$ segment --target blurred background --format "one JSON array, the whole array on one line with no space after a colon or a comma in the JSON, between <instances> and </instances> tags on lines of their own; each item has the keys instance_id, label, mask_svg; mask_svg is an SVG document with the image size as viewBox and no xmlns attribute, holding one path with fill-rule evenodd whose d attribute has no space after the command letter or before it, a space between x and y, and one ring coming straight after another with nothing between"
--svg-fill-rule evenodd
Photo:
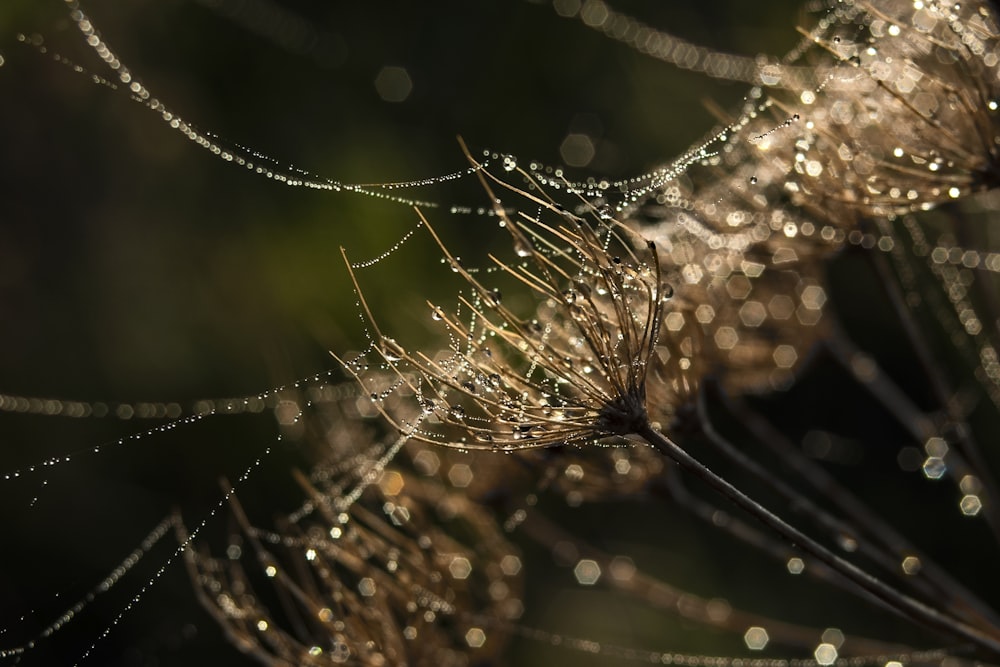
<instances>
[{"instance_id":1,"label":"blurred background","mask_svg":"<svg viewBox=\"0 0 1000 667\"><path fill-rule=\"evenodd\" d=\"M188 407L198 399L249 395L336 367L328 352L360 349L366 341L339 248L358 261L381 255L413 228L417 218L409 206L357 195L287 187L222 161L190 142L123 91L94 83L88 73L114 78L87 46L59 0L9 0L0 6L0 393L105 402L174 401ZM644 173L683 151L717 125L705 102L733 110L748 88L678 71L558 15L548 3L504 0L424 3L239 0L93 0L83 5L103 37L153 94L197 128L314 174L350 184L424 179L466 168L456 137L461 135L478 155L485 148L548 164L570 163L573 174L618 178ZM277 426L269 414L217 417L87 454L88 449L142 432L158 422L0 414L0 474L71 454L74 461L0 486L4 506L0 560L0 647L17 646L99 582L169 512L179 508L191 524L206 517L220 497L219 477L236 478L270 446L273 450L239 494L274 513L296 506L287 470L308 465L308 455L293 442L276 445ZM695 529L695 521L677 510L629 522L612 506L565 520L605 546L630 545L637 558L708 597L727 595L749 607L788 616L784 598L761 599L759 585L746 575L756 556L727 557L727 540ZM176 561L96 647L89 665L248 664L193 600L182 565ZM741 638L691 632L684 624L596 592L572 591L569 571L533 585L526 622L561 632L645 648L728 654L740 649ZM795 25L808 22L795 0L709 0L701 3L621 2L617 8L694 42L734 53L781 55L798 41ZM357 276L384 328L420 342L428 317L425 298L453 299L454 283L423 232L417 232L402 249ZM73 664L115 619L174 549L169 538L127 580L19 664ZM456 253L477 256L503 237L491 218L447 213L451 205L483 206L486 199L473 179L403 192L442 205L425 212ZM515 647L508 664L584 664L584 657L527 643ZM838 605L838 593L816 599L808 585L794 613L819 626L827 622L814 601ZM793 411L791 430L800 432L839 416L798 412L787 402L768 409ZM845 430L855 421L877 438L902 439L892 426L874 426L864 411L840 418ZM865 316L863 328L890 350L895 330ZM843 388L824 378L802 392L801 405ZM51 57L54 52L87 69L83 75ZM625 532L610 538L601 532L611 522ZM217 517L209 530L224 531L225 521ZM49 53L19 42L18 33ZM650 547L650 535L668 538Z\"/></svg>"}]
</instances>

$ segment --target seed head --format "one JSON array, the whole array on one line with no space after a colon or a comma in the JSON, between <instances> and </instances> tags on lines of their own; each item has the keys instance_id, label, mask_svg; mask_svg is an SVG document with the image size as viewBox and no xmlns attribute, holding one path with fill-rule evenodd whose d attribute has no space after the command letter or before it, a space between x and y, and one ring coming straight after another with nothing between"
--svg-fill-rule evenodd
<instances>
[{"instance_id":1,"label":"seed head","mask_svg":"<svg viewBox=\"0 0 1000 667\"><path fill-rule=\"evenodd\" d=\"M440 246L445 258L467 287L451 312L435 304L428 304L451 341L449 348L434 354L411 352L377 332L379 365L395 373L397 385L413 396L422 414L410 420L376 400L376 407L403 433L415 439L458 447L506 450L588 442L594 439L631 433L647 421L646 381L650 368L664 357L676 360L683 356L659 340L663 309L673 290L662 282L657 246L620 224L592 215L589 221L561 211L561 222L552 225L523 215L516 220L498 212L511 235L518 261L504 261L492 255L493 270L521 288L520 300L537 304L524 316L505 305L517 299L502 298L450 253L427 221L422 220ZM354 372L366 388L371 378Z\"/></svg>"},{"instance_id":2,"label":"seed head","mask_svg":"<svg viewBox=\"0 0 1000 667\"><path fill-rule=\"evenodd\" d=\"M522 613L520 558L490 512L432 480L417 478L403 468L386 469L379 483L369 486L358 502L341 512L339 497L299 476L308 498L306 510L279 522L275 531L254 527L234 498L232 508L242 533L231 536L225 559L212 556L205 550L188 549L187 564L201 601L239 649L268 665L382 664L386 665L461 666L490 660L506 643L507 625ZM283 612L269 610L266 601L276 593ZM342 479L328 484L333 490L351 482Z\"/></svg>"}]
</instances>

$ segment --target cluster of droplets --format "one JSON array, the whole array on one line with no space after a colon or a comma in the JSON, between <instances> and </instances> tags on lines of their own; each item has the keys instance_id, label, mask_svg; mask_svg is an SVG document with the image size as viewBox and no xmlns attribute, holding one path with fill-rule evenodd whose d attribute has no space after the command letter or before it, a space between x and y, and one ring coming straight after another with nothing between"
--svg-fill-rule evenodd
<instances>
[{"instance_id":1,"label":"cluster of droplets","mask_svg":"<svg viewBox=\"0 0 1000 667\"><path fill-rule=\"evenodd\" d=\"M465 665L470 658L485 659L503 649L510 625L521 615L521 559L490 514L442 478L397 465L380 469L374 481L349 506L342 503L344 489L358 485L363 467L345 467L349 452L339 448L307 478L299 476L308 501L277 531L253 526L238 505L233 505L242 533L232 535L224 557L214 557L203 551L188 550L188 561L196 586L208 609L246 652L268 664L284 661L296 664L360 662L393 665ZM299 609L301 622L295 630L261 603L264 586L289 593ZM359 431L344 437L342 424L335 424L337 443L359 453L365 448ZM247 558L258 561L263 567L242 565Z\"/></svg>"},{"instance_id":2,"label":"cluster of droplets","mask_svg":"<svg viewBox=\"0 0 1000 667\"><path fill-rule=\"evenodd\" d=\"M230 487L198 522L189 527L184 526L179 516L172 514L164 518L134 550L106 577L53 621L35 634L34 638L22 644L0 648L0 658L20 661L42 643L48 641L74 619L87 607L116 586L163 538L172 527L178 534L178 541L167 557L161 560L151 576L134 593L80 655L75 664L82 664L143 599L168 570L191 548L193 542L211 521L229 506L233 498L234 488ZM261 466L266 456L271 453L269 447L234 480L237 485L245 483L254 471Z\"/></svg>"},{"instance_id":3,"label":"cluster of droplets","mask_svg":"<svg viewBox=\"0 0 1000 667\"><path fill-rule=\"evenodd\" d=\"M110 80L49 49L40 35L17 34L18 41L54 58L58 62L69 67L76 73L89 76L94 83L106 86L113 90L126 92L132 100L154 112L167 126L219 159L235 164L256 175L293 187L300 187L322 191L354 193L407 206L438 207L437 202L394 194L396 190L417 189L446 183L467 177L474 172L474 168L466 168L439 175L401 181L363 184L343 182L319 176L292 165L283 165L272 157L238 143L227 141L187 120L150 91L133 71L114 52L76 0L66 0L70 18L83 36L86 43L111 71L115 79Z\"/></svg>"},{"instance_id":4,"label":"cluster of droplets","mask_svg":"<svg viewBox=\"0 0 1000 667\"><path fill-rule=\"evenodd\" d=\"M172 526L182 530L181 545L164 567L184 550L203 601L243 650L266 661L345 663L353 659L403 664L456 664L500 650L510 633L588 653L655 663L724 667L941 662L944 652L901 653L875 646L863 659L840 656L843 634L831 629L798 643L788 625L739 614L720 601L705 601L646 578L623 556L607 556L559 536L548 545L581 587L604 583L633 595L654 591L683 617L741 633L748 650L759 651L784 632L786 644L811 647L812 658L798 660L729 658L644 651L518 626L520 559L483 508L470 502L516 479L529 490L523 504L532 507L537 489L555 489L572 505L662 491L736 536L752 533L724 512L684 496L660 458L647 449L616 447L578 449L566 445L621 444L642 418L666 427L677 423L708 375L733 395L789 387L816 342L830 338L822 263L848 245L887 254L900 268L921 257L946 295L934 313L964 345L993 401L1000 405L1000 360L969 290L976 271L1000 271L997 253L965 248L945 233L931 243L913 215L995 185L996 27L985 3L838 2L782 64L715 54L653 30L597 1L555 0L556 10L648 53L693 64L695 71L756 84L737 120L664 167L624 181L570 181L564 171L497 152L445 176L394 183L349 186L285 167L247 148L230 149L167 109L121 63L75 4L71 18L128 92L175 129L220 158L289 185L358 192L409 204L421 203L384 192L486 174L491 163L503 178L524 178L523 195L538 208L533 217L505 208L487 187L491 206L451 208L494 218L511 233L515 261L477 270L442 248L444 262L465 284L458 309L430 305L430 321L443 329L447 343L435 354L416 353L379 330L359 293L358 307L369 328L369 351L342 363L362 389L329 384L319 376L295 388L277 388L254 397L198 402L188 411L178 403L91 403L1 395L0 411L81 417L105 415L173 420L116 445L215 415L273 410L284 434L298 433L310 405L324 402L351 406L340 425L382 414L396 431L379 442L348 428L344 447L318 465L302 486L308 499L280 530L257 529L243 516L230 488L211 515L227 504L241 520L223 559L193 546L208 516L188 534L170 517L96 591L112 587ZM964 443L956 448L930 427L921 433L918 468L930 481L954 476L965 516L989 515L991 492ZM259 558L265 582L293 594L315 634L295 637L255 597L242 557ZM483 281L496 274L516 278L540 303L528 316L514 315L500 289ZM473 524L473 539L456 546L438 534L426 506ZM921 582L930 561L910 549L895 548L890 563L906 577ZM792 575L823 573L823 566L773 543L769 548ZM353 272L379 264L424 226L438 239L422 217L397 243L373 259L348 263ZM524 455L473 463L464 449L523 450ZM877 392L879 373L854 354L852 371ZM898 268L908 304L924 300L919 282ZM534 512L508 507L507 530L530 525ZM848 530L836 542L848 554L868 545ZM77 615L93 594L42 633L47 637ZM163 572L162 568L102 634L103 638ZM824 57L819 65L787 65L816 52ZM574 207L557 204L548 193L578 197ZM405 450L414 470L392 465ZM415 446L413 442L453 445L454 451ZM634 229L653 242L636 249ZM0 657L21 656L30 646L0 652ZM39 469L70 460L69 456L46 460ZM472 588L461 582L487 572ZM864 224L883 220L875 233Z\"/></svg>"},{"instance_id":5,"label":"cluster of droplets","mask_svg":"<svg viewBox=\"0 0 1000 667\"><path fill-rule=\"evenodd\" d=\"M628 424L618 424L605 413L608 404L625 405L641 392L666 297L654 246L630 247L637 240L621 236L626 230L607 224L599 210L592 213L596 229L570 213L562 227L508 218L502 209L497 213L514 241L516 261L508 264L496 260L496 268L540 298L543 306L531 318L520 317L505 306L500 290L478 278L492 273L471 270L441 245L447 265L471 288L454 313L431 303L431 318L443 324L451 342L448 349L435 354L412 353L381 332L370 315L372 348L379 358L377 374L360 374L349 361L345 366L367 387L381 387L386 373L396 375L388 390L371 391L374 405L406 436L462 448L517 449L592 440L596 423L607 417L603 427L607 435L629 433ZM402 387L418 404L413 417L385 400ZM609 254L611 244L621 249L623 255ZM440 239L424 219L424 225L440 244Z\"/></svg>"},{"instance_id":6,"label":"cluster of droplets","mask_svg":"<svg viewBox=\"0 0 1000 667\"><path fill-rule=\"evenodd\" d=\"M569 182L562 171L534 163L522 170L510 156L492 155L508 174L519 173L526 182L522 195L570 221L580 217L547 197L561 191L590 201L576 207L602 221L624 219L665 249L654 264L674 291L657 318L664 330L654 343L658 360L673 359L670 394L653 402L669 418L695 391L701 373L711 373L732 394L788 387L816 343L840 335L827 329L824 263L847 245L894 255L902 249L894 222L990 186L995 142L996 30L988 8L918 3L878 6L857 1L833 9L807 37L797 57L816 51L826 58L816 82L771 93L754 89L739 120L665 169L642 176L637 183ZM551 425L532 411L563 390L587 384L586 374L574 375L550 344L575 338L559 330L563 312L578 326L585 320L613 337L622 324L606 317L613 307L574 316L574 306L591 298L586 290L556 285L552 296L545 281L526 271L528 285L546 284L536 319L519 320L499 311L499 301L455 257L447 262L472 286L472 296L463 302L480 329L432 305L434 319L447 325L452 348L432 360L412 352L402 357L418 378L411 387L427 413L443 425L418 430L382 411L402 432L417 439L475 449L485 440L498 449L495 422L512 421L513 427L499 448L553 444L592 441L593 435L616 430L603 419L629 412L627 394L603 395L604 409L586 414L590 434L578 440L572 430L555 429L557 441L547 440ZM976 339L984 328L973 303L965 298L972 269L988 265L989 252L968 251L944 238L934 248L917 247L946 292L964 333ZM477 371L510 363L512 355L529 369L502 378L523 396L496 400L475 381ZM980 476L966 473L958 478L961 513L973 517L988 505ZM950 466L968 470L968 462L945 447L927 449L924 477L941 479ZM884 553L888 568L915 577L922 559L895 546ZM985 335L977 341L977 364L988 379L995 370L997 354ZM498 336L514 344L487 363L476 358L487 339ZM606 364L615 346L582 362L604 378L613 376ZM540 254L520 230L513 235L518 257L539 260ZM825 640L816 647L815 662L828 665L837 660L837 646ZM590 3L578 9L585 22L596 25L605 3ZM818 569L797 558L781 557L792 574ZM494 206L502 225L514 231L526 226ZM841 548L848 553L858 549L857 538L842 532ZM877 395L875 374L855 373ZM583 467L569 463L567 476L583 480ZM616 206L606 203L610 191L627 193ZM875 234L865 226L873 219L889 222ZM749 633L748 647L759 651L758 633ZM500 326L490 324L484 313L502 314ZM546 379L536 384L531 377L539 369Z\"/></svg>"}]
</instances>

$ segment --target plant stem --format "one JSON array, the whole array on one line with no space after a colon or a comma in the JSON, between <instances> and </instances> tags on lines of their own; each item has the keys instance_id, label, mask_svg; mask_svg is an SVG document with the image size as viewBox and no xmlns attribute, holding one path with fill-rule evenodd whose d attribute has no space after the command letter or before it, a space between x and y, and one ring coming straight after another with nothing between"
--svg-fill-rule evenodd
<instances>
[{"instance_id":1,"label":"plant stem","mask_svg":"<svg viewBox=\"0 0 1000 667\"><path fill-rule=\"evenodd\" d=\"M988 651L995 656L1000 656L1000 639L943 614L935 609L904 594L834 553L785 521L708 468L671 440L648 423L636 433L659 451L702 480L736 505L779 534L799 549L823 562L864 590L878 598L903 615L930 628L961 637Z\"/></svg>"},{"instance_id":2,"label":"plant stem","mask_svg":"<svg viewBox=\"0 0 1000 667\"><path fill-rule=\"evenodd\" d=\"M809 459L781 433L763 417L749 408L745 403L726 394L719 393L726 407L755 438L771 450L791 472L849 517L867 538L860 542L861 549L870 539L879 551L886 551L901 561L906 554L916 556L921 562L920 575L934 586L934 591L924 591L925 598L938 599L950 607L952 612L981 627L998 625L997 614L973 593L900 533L888 522L872 511L825 470ZM867 553L879 563L882 558Z\"/></svg>"}]
</instances>

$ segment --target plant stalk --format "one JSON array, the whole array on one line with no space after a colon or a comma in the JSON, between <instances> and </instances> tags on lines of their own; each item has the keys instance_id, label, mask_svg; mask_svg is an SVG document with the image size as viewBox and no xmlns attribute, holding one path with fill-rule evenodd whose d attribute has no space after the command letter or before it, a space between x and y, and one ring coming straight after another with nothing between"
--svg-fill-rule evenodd
<instances>
[{"instance_id":1,"label":"plant stalk","mask_svg":"<svg viewBox=\"0 0 1000 667\"><path fill-rule=\"evenodd\" d=\"M776 532L799 549L823 562L859 587L878 598L906 617L933 629L965 639L1000 658L1000 639L943 614L933 608L902 593L850 562L840 557L819 543L788 523L711 470L663 434L655 430L648 422L636 433L657 450L706 483L739 507Z\"/></svg>"}]
</instances>

